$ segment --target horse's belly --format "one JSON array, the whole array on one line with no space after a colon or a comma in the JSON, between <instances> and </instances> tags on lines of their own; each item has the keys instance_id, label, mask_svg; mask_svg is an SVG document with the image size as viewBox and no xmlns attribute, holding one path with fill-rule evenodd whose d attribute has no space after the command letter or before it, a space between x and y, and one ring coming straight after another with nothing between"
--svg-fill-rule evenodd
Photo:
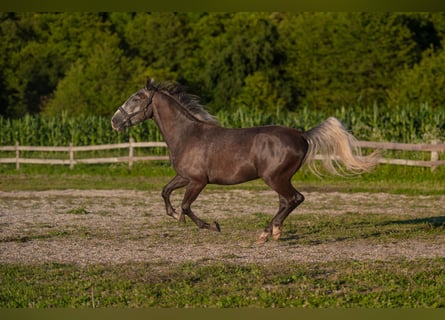
<instances>
[{"instance_id":1,"label":"horse's belly","mask_svg":"<svg viewBox=\"0 0 445 320\"><path fill-rule=\"evenodd\" d=\"M253 164L245 162L243 163L236 163L229 161L222 165L219 163L216 169L211 167L208 173L208 177L209 183L216 184L226 185L230 185L237 184L256 179L258 178L257 170Z\"/></svg>"}]
</instances>

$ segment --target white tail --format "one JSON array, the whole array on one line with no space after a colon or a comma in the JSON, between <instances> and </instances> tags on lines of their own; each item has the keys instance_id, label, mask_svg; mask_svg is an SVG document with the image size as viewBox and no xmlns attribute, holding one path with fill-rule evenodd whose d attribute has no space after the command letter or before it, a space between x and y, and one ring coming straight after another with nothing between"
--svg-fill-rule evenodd
<instances>
[{"instance_id":1,"label":"white tail","mask_svg":"<svg viewBox=\"0 0 445 320\"><path fill-rule=\"evenodd\" d=\"M303 134L309 145L308 151L306 155L305 162L312 173L318 176L321 175L315 161L315 157L318 153L323 156L322 163L324 168L330 173L335 175L344 176L352 174L358 174L369 171L377 165L380 152L376 151L367 156L361 156L361 151L356 142L356 138L346 130L339 120L334 117L331 117Z\"/></svg>"}]
</instances>

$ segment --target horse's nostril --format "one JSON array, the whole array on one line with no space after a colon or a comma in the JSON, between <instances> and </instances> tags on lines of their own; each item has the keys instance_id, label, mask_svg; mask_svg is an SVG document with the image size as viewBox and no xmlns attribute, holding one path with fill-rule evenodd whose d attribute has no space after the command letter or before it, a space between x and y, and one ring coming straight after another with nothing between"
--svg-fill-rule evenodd
<instances>
[{"instance_id":1,"label":"horse's nostril","mask_svg":"<svg viewBox=\"0 0 445 320\"><path fill-rule=\"evenodd\" d=\"M118 116L117 118L116 116L111 119L112 124L116 125L117 124L119 123Z\"/></svg>"}]
</instances>

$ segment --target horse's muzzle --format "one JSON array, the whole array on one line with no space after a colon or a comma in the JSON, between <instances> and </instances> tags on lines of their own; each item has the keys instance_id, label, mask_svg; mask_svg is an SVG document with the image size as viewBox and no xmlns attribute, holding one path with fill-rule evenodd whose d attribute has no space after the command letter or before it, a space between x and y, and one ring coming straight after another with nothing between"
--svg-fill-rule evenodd
<instances>
[{"instance_id":1,"label":"horse's muzzle","mask_svg":"<svg viewBox=\"0 0 445 320\"><path fill-rule=\"evenodd\" d=\"M123 129L122 122L122 120L121 122L115 114L111 120L111 124L113 129L117 131L121 131Z\"/></svg>"}]
</instances>

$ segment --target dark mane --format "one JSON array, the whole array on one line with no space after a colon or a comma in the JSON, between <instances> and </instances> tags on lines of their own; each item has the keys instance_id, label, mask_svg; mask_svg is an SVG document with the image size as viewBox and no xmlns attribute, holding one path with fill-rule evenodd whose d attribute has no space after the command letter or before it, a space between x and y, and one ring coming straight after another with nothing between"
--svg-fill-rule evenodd
<instances>
[{"instance_id":1,"label":"dark mane","mask_svg":"<svg viewBox=\"0 0 445 320\"><path fill-rule=\"evenodd\" d=\"M187 93L185 87L177 83L169 81L167 81L158 85L158 90L166 92L175 99L188 111L196 118L204 122L209 123L220 126L220 124L216 117L207 112L202 104L201 105L198 96Z\"/></svg>"}]
</instances>

